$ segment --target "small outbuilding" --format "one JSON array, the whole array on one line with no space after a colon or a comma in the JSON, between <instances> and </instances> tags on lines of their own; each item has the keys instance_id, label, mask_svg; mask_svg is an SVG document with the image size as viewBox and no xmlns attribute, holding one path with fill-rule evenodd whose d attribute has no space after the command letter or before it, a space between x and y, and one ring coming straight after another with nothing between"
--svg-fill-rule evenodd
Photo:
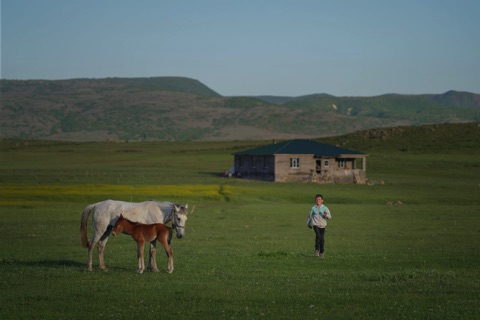
<instances>
[{"instance_id":1,"label":"small outbuilding","mask_svg":"<svg viewBox=\"0 0 480 320\"><path fill-rule=\"evenodd\" d=\"M295 139L278 143L273 142L269 145L239 152L234 154L234 170L236 176L249 179L278 182L303 182L326 183L351 183L366 184L366 159L368 155L360 152L304 139Z\"/></svg>"}]
</instances>

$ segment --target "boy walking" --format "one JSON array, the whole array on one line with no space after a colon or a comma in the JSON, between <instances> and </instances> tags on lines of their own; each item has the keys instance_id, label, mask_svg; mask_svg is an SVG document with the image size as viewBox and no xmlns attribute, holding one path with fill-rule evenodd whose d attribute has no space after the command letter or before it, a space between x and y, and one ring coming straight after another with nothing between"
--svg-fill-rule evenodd
<instances>
[{"instance_id":1,"label":"boy walking","mask_svg":"<svg viewBox=\"0 0 480 320\"><path fill-rule=\"evenodd\" d=\"M316 236L315 241L315 256L319 256L320 258L324 257L325 229L327 225L326 219L331 219L331 214L329 210L323 203L323 196L320 194L315 194L315 205L311 208L309 216L309 228L313 228Z\"/></svg>"}]
</instances>

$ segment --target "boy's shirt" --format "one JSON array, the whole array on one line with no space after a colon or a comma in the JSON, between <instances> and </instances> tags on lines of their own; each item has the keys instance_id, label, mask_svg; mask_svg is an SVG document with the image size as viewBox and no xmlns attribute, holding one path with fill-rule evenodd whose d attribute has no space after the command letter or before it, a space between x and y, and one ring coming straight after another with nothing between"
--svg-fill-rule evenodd
<instances>
[{"instance_id":1,"label":"boy's shirt","mask_svg":"<svg viewBox=\"0 0 480 320\"><path fill-rule=\"evenodd\" d=\"M314 205L311 209L310 214L312 221L312 225L317 227L324 228L328 225L326 219L331 219L331 214L329 210L326 206L322 204L319 209L318 205Z\"/></svg>"}]
</instances>

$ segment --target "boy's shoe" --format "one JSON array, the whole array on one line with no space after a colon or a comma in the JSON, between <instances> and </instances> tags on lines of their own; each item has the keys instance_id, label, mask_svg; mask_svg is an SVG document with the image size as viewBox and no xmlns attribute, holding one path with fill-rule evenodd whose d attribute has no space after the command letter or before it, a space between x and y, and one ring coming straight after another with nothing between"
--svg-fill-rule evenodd
<instances>
[{"instance_id":1,"label":"boy's shoe","mask_svg":"<svg viewBox=\"0 0 480 320\"><path fill-rule=\"evenodd\" d=\"M319 256L322 260L324 257L324 253L320 253Z\"/></svg>"},{"instance_id":2,"label":"boy's shoe","mask_svg":"<svg viewBox=\"0 0 480 320\"><path fill-rule=\"evenodd\" d=\"M315 250L315 251L314 255L318 257L319 255L320 257L320 253L319 250Z\"/></svg>"}]
</instances>

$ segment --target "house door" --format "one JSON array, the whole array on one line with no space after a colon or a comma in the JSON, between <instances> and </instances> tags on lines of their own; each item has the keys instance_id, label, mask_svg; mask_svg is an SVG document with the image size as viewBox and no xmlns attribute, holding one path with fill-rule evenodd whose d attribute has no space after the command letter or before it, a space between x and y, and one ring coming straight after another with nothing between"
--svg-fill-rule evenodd
<instances>
[{"instance_id":1,"label":"house door","mask_svg":"<svg viewBox=\"0 0 480 320\"><path fill-rule=\"evenodd\" d=\"M319 174L321 173L322 167L322 160L316 160L316 173Z\"/></svg>"}]
</instances>

